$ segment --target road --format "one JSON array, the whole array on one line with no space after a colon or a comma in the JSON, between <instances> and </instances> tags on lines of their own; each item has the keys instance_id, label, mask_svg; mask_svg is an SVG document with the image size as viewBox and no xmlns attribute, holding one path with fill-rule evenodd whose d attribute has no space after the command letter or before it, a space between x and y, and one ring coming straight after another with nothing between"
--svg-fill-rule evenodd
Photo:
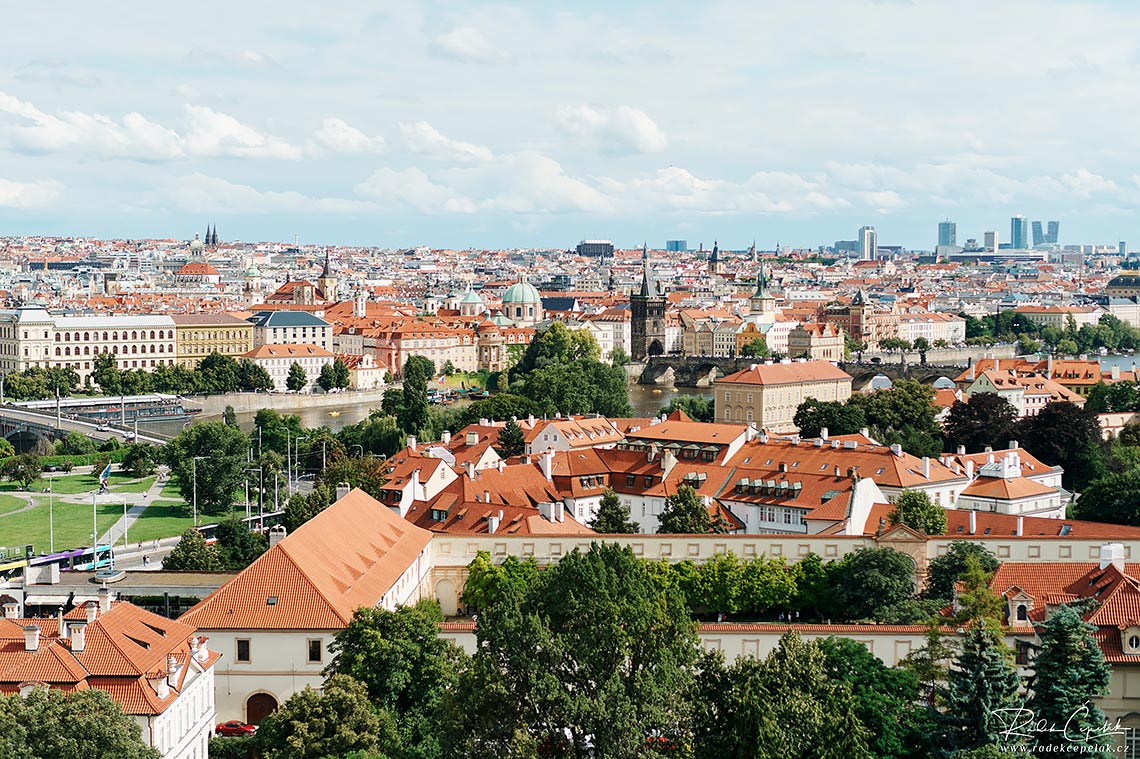
<instances>
[{"instance_id":1,"label":"road","mask_svg":"<svg viewBox=\"0 0 1140 759\"><path fill-rule=\"evenodd\" d=\"M97 440L104 441L110 438L123 438L126 430L118 425L112 425L109 431L99 431L97 423L74 419L63 416L60 420L59 428L64 431L77 431ZM5 419L15 423L22 423L48 429L56 429L56 418L54 414L45 414L6 406L0 410L0 419ZM166 438L156 436L139 430L138 437L139 442L162 444L166 442Z\"/></svg>"}]
</instances>

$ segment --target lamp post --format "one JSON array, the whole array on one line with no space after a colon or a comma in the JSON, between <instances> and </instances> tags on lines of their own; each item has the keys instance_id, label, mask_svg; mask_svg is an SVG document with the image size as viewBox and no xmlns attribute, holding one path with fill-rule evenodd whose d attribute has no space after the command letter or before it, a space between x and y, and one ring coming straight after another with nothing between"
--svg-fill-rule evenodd
<instances>
[{"instance_id":1,"label":"lamp post","mask_svg":"<svg viewBox=\"0 0 1140 759\"><path fill-rule=\"evenodd\" d=\"M360 450L360 457L363 458L364 456L364 449L362 445L360 444L354 444L349 448L359 448Z\"/></svg>"},{"instance_id":2,"label":"lamp post","mask_svg":"<svg viewBox=\"0 0 1140 759\"><path fill-rule=\"evenodd\" d=\"M303 440L307 440L309 436L300 436L296 439L295 450L295 469L299 487L299 483L301 476L300 465L299 450L300 442Z\"/></svg>"},{"instance_id":3,"label":"lamp post","mask_svg":"<svg viewBox=\"0 0 1140 759\"><path fill-rule=\"evenodd\" d=\"M196 468L196 462L201 459L206 459L206 456L198 456L192 458L192 483L193 515L193 523L196 528L198 524L197 507L197 491Z\"/></svg>"},{"instance_id":4,"label":"lamp post","mask_svg":"<svg viewBox=\"0 0 1140 759\"><path fill-rule=\"evenodd\" d=\"M49 477L48 480L49 504L49 552L54 554L54 534L53 511L53 478Z\"/></svg>"},{"instance_id":5,"label":"lamp post","mask_svg":"<svg viewBox=\"0 0 1140 759\"><path fill-rule=\"evenodd\" d=\"M259 474L259 486L258 490L259 510L259 514L263 512L262 498L263 484L263 471L259 468L247 468L243 470L246 473L253 473L255 472ZM248 477L245 481L246 495L246 513L247 519L251 517L251 506L249 498L248 489L249 484Z\"/></svg>"}]
</instances>

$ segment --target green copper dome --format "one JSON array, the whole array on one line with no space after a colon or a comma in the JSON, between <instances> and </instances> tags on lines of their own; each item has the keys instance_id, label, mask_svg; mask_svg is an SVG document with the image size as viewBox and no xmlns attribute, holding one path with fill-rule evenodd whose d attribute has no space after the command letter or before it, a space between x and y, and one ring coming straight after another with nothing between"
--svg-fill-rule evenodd
<instances>
[{"instance_id":1,"label":"green copper dome","mask_svg":"<svg viewBox=\"0 0 1140 759\"><path fill-rule=\"evenodd\" d=\"M541 299L537 289L524 280L521 280L509 287L505 292L502 299L504 305L511 304L540 303Z\"/></svg>"}]
</instances>

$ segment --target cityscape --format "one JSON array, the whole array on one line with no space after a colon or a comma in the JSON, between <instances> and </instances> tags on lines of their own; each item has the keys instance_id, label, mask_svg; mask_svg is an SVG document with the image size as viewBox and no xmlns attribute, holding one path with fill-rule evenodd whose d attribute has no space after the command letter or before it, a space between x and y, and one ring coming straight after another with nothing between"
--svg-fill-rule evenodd
<instances>
[{"instance_id":1,"label":"cityscape","mask_svg":"<svg viewBox=\"0 0 1140 759\"><path fill-rule=\"evenodd\" d=\"M1059 754L1140 759L1140 506L1140 190L1127 116L1138 73L1132 7L1047 0L1042 6L824 1L802 4L411 4L386 7L170 8L139 15L117 8L27 9L0 59L0 358L0 756L22 759L91 755L133 759L755 758L1020 759ZM971 35L949 39L966 14Z\"/></svg>"}]
</instances>

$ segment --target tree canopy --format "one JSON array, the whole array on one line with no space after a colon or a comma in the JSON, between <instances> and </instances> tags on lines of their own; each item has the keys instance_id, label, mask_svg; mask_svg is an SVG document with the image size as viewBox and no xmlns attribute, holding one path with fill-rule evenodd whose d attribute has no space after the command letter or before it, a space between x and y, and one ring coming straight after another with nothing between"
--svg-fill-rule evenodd
<instances>
[{"instance_id":1,"label":"tree canopy","mask_svg":"<svg viewBox=\"0 0 1140 759\"><path fill-rule=\"evenodd\" d=\"M603 534L634 534L639 532L639 525L630 519L630 508L623 503L617 493L612 488L606 488L600 501L598 510L594 518L589 525L594 531Z\"/></svg>"},{"instance_id":2,"label":"tree canopy","mask_svg":"<svg viewBox=\"0 0 1140 759\"><path fill-rule=\"evenodd\" d=\"M1017 417L1017 411L1008 401L994 393L980 393L970 396L966 401L958 400L951 406L944 424L946 450L953 451L959 446L964 446L967 453L980 452L988 446L996 450L1005 448L1011 437L1013 427Z\"/></svg>"},{"instance_id":3,"label":"tree canopy","mask_svg":"<svg viewBox=\"0 0 1140 759\"><path fill-rule=\"evenodd\" d=\"M143 742L140 725L123 711L107 692L98 688L70 691L57 689L35 688L25 698L17 694L0 695L0 755L14 759L89 759L93 757L113 757L117 759L159 759L160 753Z\"/></svg>"},{"instance_id":4,"label":"tree canopy","mask_svg":"<svg viewBox=\"0 0 1140 759\"><path fill-rule=\"evenodd\" d=\"M195 486L198 513L217 514L225 512L233 505L236 493L244 481L244 472L249 449L249 437L240 430L217 421L191 425L166 444L163 450L165 460L185 501L189 503L194 500Z\"/></svg>"},{"instance_id":5,"label":"tree canopy","mask_svg":"<svg viewBox=\"0 0 1140 759\"><path fill-rule=\"evenodd\" d=\"M826 428L829 435L845 435L857 433L867 425L864 410L858 406L832 401L820 401L814 398L808 398L799 405L794 416L793 421L803 437L810 438L820 437L822 429Z\"/></svg>"},{"instance_id":6,"label":"tree canopy","mask_svg":"<svg viewBox=\"0 0 1140 759\"><path fill-rule=\"evenodd\" d=\"M927 535L941 535L946 533L948 521L945 510L940 506L932 502L928 494L922 491L904 490L896 499L894 507L888 514L888 520L891 525L903 524Z\"/></svg>"}]
</instances>

